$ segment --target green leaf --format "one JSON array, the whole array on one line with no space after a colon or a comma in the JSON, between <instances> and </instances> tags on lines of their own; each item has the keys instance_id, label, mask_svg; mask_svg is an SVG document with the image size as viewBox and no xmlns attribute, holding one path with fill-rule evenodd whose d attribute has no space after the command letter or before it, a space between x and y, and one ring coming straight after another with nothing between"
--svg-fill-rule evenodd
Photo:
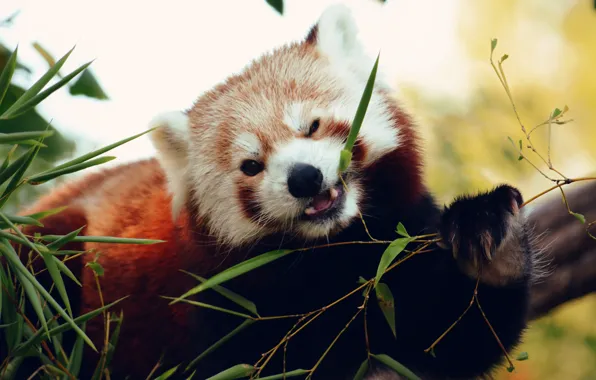
<instances>
[{"instance_id":1,"label":"green leaf","mask_svg":"<svg viewBox=\"0 0 596 380\"><path fill-rule=\"evenodd\" d=\"M71 374L76 378L78 378L81 366L83 355L84 345L84 341L81 336L77 336L75 343L72 348L68 363L67 370ZM81 326L82 331L85 331L86 326L83 322ZM65 375L63 378L65 380L69 378Z\"/></svg>"},{"instance_id":2,"label":"green leaf","mask_svg":"<svg viewBox=\"0 0 596 380\"><path fill-rule=\"evenodd\" d=\"M507 371L511 373L512 372L515 370L515 367L512 365L507 367Z\"/></svg>"},{"instance_id":3,"label":"green leaf","mask_svg":"<svg viewBox=\"0 0 596 380\"><path fill-rule=\"evenodd\" d=\"M117 157L111 156L105 156L107 157L102 157L82 163L70 166L70 167L54 170L47 171L41 174L31 176L27 181L33 185L38 185L63 175L68 174L86 169L90 167L100 165L111 161Z\"/></svg>"},{"instance_id":4,"label":"green leaf","mask_svg":"<svg viewBox=\"0 0 596 380\"><path fill-rule=\"evenodd\" d=\"M585 224L585 216L581 214L573 212L570 211L570 214L580 221L583 224Z\"/></svg>"},{"instance_id":5,"label":"green leaf","mask_svg":"<svg viewBox=\"0 0 596 380\"><path fill-rule=\"evenodd\" d=\"M22 225L32 225L40 227L43 227L43 224L37 220L33 218L26 216L5 215L12 223ZM1 229L5 229L9 227L10 226L6 223L0 221L0 227Z\"/></svg>"},{"instance_id":6,"label":"green leaf","mask_svg":"<svg viewBox=\"0 0 596 380\"><path fill-rule=\"evenodd\" d=\"M562 112L559 108L555 108L555 109L552 114L551 117L551 119L555 119L556 118L560 115L562 114Z\"/></svg>"},{"instance_id":7,"label":"green leaf","mask_svg":"<svg viewBox=\"0 0 596 380\"><path fill-rule=\"evenodd\" d=\"M522 140L521 139L517 142L519 142L519 150L522 151Z\"/></svg>"},{"instance_id":8,"label":"green leaf","mask_svg":"<svg viewBox=\"0 0 596 380\"><path fill-rule=\"evenodd\" d=\"M61 169L67 168L72 166L89 160L100 155L117 147L144 135L150 132L156 128L152 128L140 133L124 139L99 149L86 154L62 164L57 166L49 171L55 171ZM45 174L45 172L40 174Z\"/></svg>"},{"instance_id":9,"label":"green leaf","mask_svg":"<svg viewBox=\"0 0 596 380\"><path fill-rule=\"evenodd\" d=\"M386 269L388 268L393 261L405 248L409 243L415 239L414 237L409 237L407 238L399 238L393 241L387 248L384 252L380 260L377 270L375 281L375 287L377 286Z\"/></svg>"},{"instance_id":10,"label":"green leaf","mask_svg":"<svg viewBox=\"0 0 596 380\"><path fill-rule=\"evenodd\" d=\"M351 153L363 121L371 98L373 93L380 55L379 53L368 79L366 86L364 90L357 110L351 126L350 132L343 150L340 156L340 165L339 169L340 173L346 170L350 163L351 159ZM343 153L345 151L350 152L350 158L347 154Z\"/></svg>"},{"instance_id":11,"label":"green leaf","mask_svg":"<svg viewBox=\"0 0 596 380\"><path fill-rule=\"evenodd\" d=\"M74 49L74 47L66 54L37 81L3 113L0 119L6 119L10 118L6 115L11 115L16 110L23 106L27 102L37 95L53 77L57 74L60 69L64 64Z\"/></svg>"},{"instance_id":12,"label":"green leaf","mask_svg":"<svg viewBox=\"0 0 596 380\"><path fill-rule=\"evenodd\" d=\"M492 53L495 49L497 45L498 40L496 38L492 38L494 39L491 39L491 55Z\"/></svg>"},{"instance_id":13,"label":"green leaf","mask_svg":"<svg viewBox=\"0 0 596 380\"><path fill-rule=\"evenodd\" d=\"M202 359L210 353L214 351L220 347L236 335L247 327L251 325L257 321L251 319L247 319L233 330L220 339L205 350L198 356L186 367L185 372L195 367L201 359Z\"/></svg>"},{"instance_id":14,"label":"green leaf","mask_svg":"<svg viewBox=\"0 0 596 380\"><path fill-rule=\"evenodd\" d=\"M47 321L44 315L40 298L34 287L32 283L29 279L24 276L22 272L17 271L16 275L20 284L24 290L29 300L29 301L38 317L41 322L45 332L48 333L48 328Z\"/></svg>"},{"instance_id":15,"label":"green leaf","mask_svg":"<svg viewBox=\"0 0 596 380\"><path fill-rule=\"evenodd\" d=\"M370 355L380 362L392 369L397 373L405 377L410 380L421 380L419 377L406 367L389 356L384 354L377 355Z\"/></svg>"},{"instance_id":16,"label":"green leaf","mask_svg":"<svg viewBox=\"0 0 596 380\"><path fill-rule=\"evenodd\" d=\"M399 222L396 230L398 235L405 237L410 237L410 236L404 226L401 222Z\"/></svg>"},{"instance_id":17,"label":"green leaf","mask_svg":"<svg viewBox=\"0 0 596 380\"><path fill-rule=\"evenodd\" d=\"M501 58L500 61L501 63L505 61L509 57L508 54L504 54Z\"/></svg>"},{"instance_id":18,"label":"green leaf","mask_svg":"<svg viewBox=\"0 0 596 380\"><path fill-rule=\"evenodd\" d=\"M219 285L213 286L213 290L217 292L231 301L249 311L258 317L259 315L255 304L251 301L241 296L234 292ZM182 272L187 274L202 282L202 283L208 280L207 279L189 272L182 270Z\"/></svg>"},{"instance_id":19,"label":"green leaf","mask_svg":"<svg viewBox=\"0 0 596 380\"><path fill-rule=\"evenodd\" d=\"M246 364L238 364L217 374L213 376L208 378L207 380L228 380L237 379L249 376L256 370L252 365Z\"/></svg>"},{"instance_id":20,"label":"green leaf","mask_svg":"<svg viewBox=\"0 0 596 380\"><path fill-rule=\"evenodd\" d=\"M162 240L149 239L129 238L123 238L103 236L93 236L85 235L83 236L77 236L72 239L71 242L93 242L97 243L120 244L129 244L148 245L160 243L166 242ZM53 242L58 240L68 235L45 235L40 237L40 240L48 242Z\"/></svg>"},{"instance_id":21,"label":"green leaf","mask_svg":"<svg viewBox=\"0 0 596 380\"><path fill-rule=\"evenodd\" d=\"M1 105L8 90L12 77L16 68L17 57L18 53L18 45L11 55L4 68L0 77L0 103Z\"/></svg>"},{"instance_id":22,"label":"green leaf","mask_svg":"<svg viewBox=\"0 0 596 380\"><path fill-rule=\"evenodd\" d=\"M22 355L25 352L31 347L40 344L45 338L45 336L41 334L41 330L39 330L25 342L16 347L13 353L16 356ZM128 295L100 308L87 313L76 318L74 318L73 322L78 325L83 323L97 316L106 310L116 305L128 297ZM69 322L62 324L55 328L49 330L49 335L50 337L67 331L73 328Z\"/></svg>"},{"instance_id":23,"label":"green leaf","mask_svg":"<svg viewBox=\"0 0 596 380\"><path fill-rule=\"evenodd\" d=\"M266 0L267 3L273 8L281 15L283 15L284 7L284 5L283 0Z\"/></svg>"},{"instance_id":24,"label":"green leaf","mask_svg":"<svg viewBox=\"0 0 596 380\"><path fill-rule=\"evenodd\" d=\"M154 379L157 380L166 380L176 372L179 366L180 365L178 365L166 371Z\"/></svg>"},{"instance_id":25,"label":"green leaf","mask_svg":"<svg viewBox=\"0 0 596 380\"><path fill-rule=\"evenodd\" d=\"M277 250L265 253L242 262L229 268L225 271L221 272L210 278L201 284L193 288L181 296L170 303L170 305L190 296L211 288L222 283L267 264L291 253L295 250Z\"/></svg>"},{"instance_id":26,"label":"green leaf","mask_svg":"<svg viewBox=\"0 0 596 380\"><path fill-rule=\"evenodd\" d=\"M25 172L29 167L33 161L39 150L39 146L34 146L24 155L24 159L19 158L5 170L6 174L14 174L11 180L5 189L4 193L0 197L0 207L4 205L12 192L20 185L20 182ZM4 172L0 174L0 180L4 179ZM15 170L13 172L13 165ZM14 165L18 164L18 166Z\"/></svg>"},{"instance_id":27,"label":"green leaf","mask_svg":"<svg viewBox=\"0 0 596 380\"><path fill-rule=\"evenodd\" d=\"M214 310L233 315L248 319L254 318L247 314L238 312L228 309L213 305L191 300L185 299L180 299L181 302L187 303L195 306L202 307ZM174 297L162 296L162 298L172 300L178 300Z\"/></svg>"},{"instance_id":28,"label":"green leaf","mask_svg":"<svg viewBox=\"0 0 596 380\"><path fill-rule=\"evenodd\" d=\"M360 366L353 380L363 380L368 371L369 367L369 360L368 358L364 360Z\"/></svg>"},{"instance_id":29,"label":"green leaf","mask_svg":"<svg viewBox=\"0 0 596 380\"><path fill-rule=\"evenodd\" d=\"M0 250L13 267L25 278L30 281L33 286L48 302L65 320L75 331L77 334L82 335L85 341L93 350L97 352L97 350L95 346L89 338L75 323L71 317L67 313L54 299L47 291L27 269L21 261L17 254L9 243L3 238L0 242Z\"/></svg>"},{"instance_id":30,"label":"green leaf","mask_svg":"<svg viewBox=\"0 0 596 380\"><path fill-rule=\"evenodd\" d=\"M396 336L395 313L395 304L393 295L390 289L387 284L383 283L378 283L376 289L375 287L376 296L379 306L382 311L384 316L388 323L395 338Z\"/></svg>"},{"instance_id":31,"label":"green leaf","mask_svg":"<svg viewBox=\"0 0 596 380\"><path fill-rule=\"evenodd\" d=\"M27 215L24 217L27 217L38 220L51 216L58 214L68 208L68 206L62 206L60 207L59 207L40 212Z\"/></svg>"},{"instance_id":32,"label":"green leaf","mask_svg":"<svg viewBox=\"0 0 596 380\"><path fill-rule=\"evenodd\" d=\"M94 261L95 262L89 262L84 266L91 268L92 271L99 276L103 276L104 274L104 270L102 266L98 262Z\"/></svg>"},{"instance_id":33,"label":"green leaf","mask_svg":"<svg viewBox=\"0 0 596 380\"><path fill-rule=\"evenodd\" d=\"M525 352L520 352L516 358L516 360L520 361L524 361L528 359L529 357L528 353L524 351Z\"/></svg>"},{"instance_id":34,"label":"green leaf","mask_svg":"<svg viewBox=\"0 0 596 380\"><path fill-rule=\"evenodd\" d=\"M93 98L101 100L109 99L105 92L103 90L94 76L87 68L81 75L74 84L70 87L69 91L71 95L82 95Z\"/></svg>"},{"instance_id":35,"label":"green leaf","mask_svg":"<svg viewBox=\"0 0 596 380\"><path fill-rule=\"evenodd\" d=\"M308 374L311 372L309 370L301 369L297 369L291 371L279 374L263 377L259 377L259 380L276 380L303 375Z\"/></svg>"},{"instance_id":36,"label":"green leaf","mask_svg":"<svg viewBox=\"0 0 596 380\"><path fill-rule=\"evenodd\" d=\"M109 368L110 364L119 339L120 330L123 319L123 311L120 312L120 317L116 319L116 326L114 330L110 336L110 339L107 350L105 354L105 359L102 363L101 359L97 364L96 368L92 377L92 380L99 380L102 378L103 368Z\"/></svg>"},{"instance_id":37,"label":"green leaf","mask_svg":"<svg viewBox=\"0 0 596 380\"><path fill-rule=\"evenodd\" d=\"M518 161L524 160L522 159L525 158L521 155L518 157Z\"/></svg>"},{"instance_id":38,"label":"green leaf","mask_svg":"<svg viewBox=\"0 0 596 380\"><path fill-rule=\"evenodd\" d=\"M47 245L47 248L51 250L56 251L73 240L85 227L86 226L83 226L78 229L54 241Z\"/></svg>"},{"instance_id":39,"label":"green leaf","mask_svg":"<svg viewBox=\"0 0 596 380\"><path fill-rule=\"evenodd\" d=\"M80 73L88 67L92 62L88 62L75 70L60 80L55 84L51 86L47 89L31 98L19 107L15 109L10 113L8 111L3 114L1 118L14 118L25 113L33 108L53 93L67 84L71 80Z\"/></svg>"}]
</instances>

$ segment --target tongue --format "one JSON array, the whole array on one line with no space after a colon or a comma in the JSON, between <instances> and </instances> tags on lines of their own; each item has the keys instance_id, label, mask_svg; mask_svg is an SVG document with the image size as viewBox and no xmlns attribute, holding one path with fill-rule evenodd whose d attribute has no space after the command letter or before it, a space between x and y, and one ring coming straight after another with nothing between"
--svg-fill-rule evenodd
<instances>
[{"instance_id":1,"label":"tongue","mask_svg":"<svg viewBox=\"0 0 596 380\"><path fill-rule=\"evenodd\" d=\"M326 209L330 207L332 203L332 201L330 197L330 192L326 191L314 197L312 203L312 207L317 211L321 211Z\"/></svg>"}]
</instances>

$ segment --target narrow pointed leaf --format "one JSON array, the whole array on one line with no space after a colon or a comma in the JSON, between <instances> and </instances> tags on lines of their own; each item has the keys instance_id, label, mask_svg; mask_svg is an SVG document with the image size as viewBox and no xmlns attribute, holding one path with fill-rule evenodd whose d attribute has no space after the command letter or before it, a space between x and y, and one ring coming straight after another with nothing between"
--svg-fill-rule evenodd
<instances>
[{"instance_id":1,"label":"narrow pointed leaf","mask_svg":"<svg viewBox=\"0 0 596 380\"><path fill-rule=\"evenodd\" d=\"M252 313L256 316L259 316L256 306L253 302L228 289L218 285L213 286L213 290L240 306L244 308ZM183 270L181 271L193 277L202 282L206 282L206 279L202 277Z\"/></svg>"},{"instance_id":2,"label":"narrow pointed leaf","mask_svg":"<svg viewBox=\"0 0 596 380\"><path fill-rule=\"evenodd\" d=\"M83 331L79 328L68 314L54 299L47 291L27 269L20 260L17 254L9 243L3 238L0 242L0 249L5 257L18 272L30 281L33 286L48 302L65 320L73 329L77 334L82 335L86 343L95 351L97 351L96 347Z\"/></svg>"},{"instance_id":3,"label":"narrow pointed leaf","mask_svg":"<svg viewBox=\"0 0 596 380\"><path fill-rule=\"evenodd\" d=\"M366 113L370 100L372 96L377 72L380 55L379 53L372 69L363 93L361 99L351 126L350 132L340 156L340 162L339 169L340 173L345 171L350 165L352 149L355 143ZM347 152L349 153L342 153Z\"/></svg>"},{"instance_id":4,"label":"narrow pointed leaf","mask_svg":"<svg viewBox=\"0 0 596 380\"><path fill-rule=\"evenodd\" d=\"M217 374L213 376L208 378L207 380L230 380L237 379L249 376L256 370L252 365L246 364L238 364Z\"/></svg>"},{"instance_id":5,"label":"narrow pointed leaf","mask_svg":"<svg viewBox=\"0 0 596 380\"><path fill-rule=\"evenodd\" d=\"M20 284L24 290L29 300L29 301L38 317L41 322L45 332L49 332L48 328L47 321L44 315L41 301L39 296L30 280L25 277L21 272L16 272Z\"/></svg>"},{"instance_id":6,"label":"narrow pointed leaf","mask_svg":"<svg viewBox=\"0 0 596 380\"><path fill-rule=\"evenodd\" d=\"M171 302L171 304L175 303L185 298L211 288L222 283L267 264L291 253L295 250L277 250L265 253L242 262L223 271L210 278L201 284L193 288L177 299Z\"/></svg>"},{"instance_id":7,"label":"narrow pointed leaf","mask_svg":"<svg viewBox=\"0 0 596 380\"><path fill-rule=\"evenodd\" d=\"M180 365L178 365L166 371L154 379L157 380L165 380L171 377L177 370L179 366Z\"/></svg>"},{"instance_id":8,"label":"narrow pointed leaf","mask_svg":"<svg viewBox=\"0 0 596 380\"><path fill-rule=\"evenodd\" d=\"M259 380L278 380L293 377L309 374L310 372L309 370L301 369L297 369L295 370L289 371L284 373L268 376L263 377L259 377Z\"/></svg>"},{"instance_id":9,"label":"narrow pointed leaf","mask_svg":"<svg viewBox=\"0 0 596 380\"><path fill-rule=\"evenodd\" d=\"M122 244L129 244L148 245L160 243L166 242L162 240L149 239L127 238L122 238L102 236L91 236L85 235L83 236L77 236L72 239L71 242L92 242L99 243ZM67 235L45 235L40 237L40 240L48 242L53 242Z\"/></svg>"},{"instance_id":10,"label":"narrow pointed leaf","mask_svg":"<svg viewBox=\"0 0 596 380\"><path fill-rule=\"evenodd\" d=\"M0 119L8 119L11 114L20 107L39 93L45 86L58 72L64 64L74 49L74 47L66 54L52 67L36 82L3 113Z\"/></svg>"},{"instance_id":11,"label":"narrow pointed leaf","mask_svg":"<svg viewBox=\"0 0 596 380\"><path fill-rule=\"evenodd\" d=\"M58 214L68 208L68 206L63 206L59 207L44 211L27 215L25 216L31 218L38 220L54 215Z\"/></svg>"},{"instance_id":12,"label":"narrow pointed leaf","mask_svg":"<svg viewBox=\"0 0 596 380\"><path fill-rule=\"evenodd\" d=\"M110 99L101 87L93 74L92 74L89 69L84 71L78 79L71 86L69 90L71 95L82 95L93 98L101 100Z\"/></svg>"},{"instance_id":13,"label":"narrow pointed leaf","mask_svg":"<svg viewBox=\"0 0 596 380\"><path fill-rule=\"evenodd\" d=\"M405 248L414 238L410 237L408 238L399 238L393 241L387 248L383 254L379 263L375 280L375 286L377 286L381 278L385 271L391 264L394 260Z\"/></svg>"},{"instance_id":14,"label":"narrow pointed leaf","mask_svg":"<svg viewBox=\"0 0 596 380\"><path fill-rule=\"evenodd\" d=\"M56 170L51 170L42 174L34 175L29 178L28 182L33 185L38 185L63 175L68 174L86 169L90 167L100 165L106 163L115 159L117 157L111 156L107 156L92 160L79 164L73 165L69 167Z\"/></svg>"},{"instance_id":15,"label":"narrow pointed leaf","mask_svg":"<svg viewBox=\"0 0 596 380\"><path fill-rule=\"evenodd\" d=\"M233 315L248 319L253 319L250 315L238 312L228 309L217 306L204 303L197 301L182 299L179 301L190 304L195 306L202 307L214 310ZM172 297L163 296L164 299L177 300L176 298Z\"/></svg>"},{"instance_id":16,"label":"narrow pointed leaf","mask_svg":"<svg viewBox=\"0 0 596 380\"><path fill-rule=\"evenodd\" d=\"M24 141L28 140L48 137L53 135L55 133L51 130L44 131L19 132L13 133L0 133L0 144L15 144Z\"/></svg>"},{"instance_id":17,"label":"narrow pointed leaf","mask_svg":"<svg viewBox=\"0 0 596 380\"><path fill-rule=\"evenodd\" d=\"M44 48L38 43L34 42L32 45L34 48L42 57L48 64L50 68L56 64L56 61L54 57ZM61 77L60 72L56 72L57 76Z\"/></svg>"},{"instance_id":18,"label":"narrow pointed leaf","mask_svg":"<svg viewBox=\"0 0 596 380\"><path fill-rule=\"evenodd\" d=\"M67 368L68 372L76 378L78 378L81 366L83 356L84 342L81 336L78 336L72 349ZM86 327L85 323L81 323L81 328L84 332ZM62 379L66 380L69 378L65 375Z\"/></svg>"},{"instance_id":19,"label":"narrow pointed leaf","mask_svg":"<svg viewBox=\"0 0 596 380\"><path fill-rule=\"evenodd\" d=\"M89 66L93 62L88 62L67 75L56 83L45 90L36 95L27 101L18 108L12 111L12 113L7 115L8 118L13 118L22 115L30 110L53 93L67 84L72 79L79 74Z\"/></svg>"},{"instance_id":20,"label":"narrow pointed leaf","mask_svg":"<svg viewBox=\"0 0 596 380\"><path fill-rule=\"evenodd\" d=\"M363 380L369 369L369 360L368 358L364 360L360 366L353 380Z\"/></svg>"},{"instance_id":21,"label":"narrow pointed leaf","mask_svg":"<svg viewBox=\"0 0 596 380\"><path fill-rule=\"evenodd\" d=\"M233 330L227 334L204 351L191 362L187 367L185 371L187 371L195 367L201 359L202 359L210 353L214 351L247 327L251 325L257 321L251 319L247 319Z\"/></svg>"},{"instance_id":22,"label":"narrow pointed leaf","mask_svg":"<svg viewBox=\"0 0 596 380\"><path fill-rule=\"evenodd\" d=\"M18 45L11 55L4 68L0 77L0 103L1 105L11 82L12 77L16 68L17 59L18 51Z\"/></svg>"},{"instance_id":23,"label":"narrow pointed leaf","mask_svg":"<svg viewBox=\"0 0 596 380\"><path fill-rule=\"evenodd\" d=\"M383 283L378 283L377 287L375 288L376 296L379 306L381 309L385 318L386 319L393 334L396 338L395 312L395 304L393 295L390 289L387 284Z\"/></svg>"},{"instance_id":24,"label":"narrow pointed leaf","mask_svg":"<svg viewBox=\"0 0 596 380\"><path fill-rule=\"evenodd\" d=\"M398 225L396 230L398 235L405 237L410 237L410 236L402 223L400 222Z\"/></svg>"},{"instance_id":25,"label":"narrow pointed leaf","mask_svg":"<svg viewBox=\"0 0 596 380\"><path fill-rule=\"evenodd\" d=\"M377 355L372 355L375 359L392 369L397 373L405 377L410 380L421 380L417 375L400 363L387 355L383 354Z\"/></svg>"},{"instance_id":26,"label":"narrow pointed leaf","mask_svg":"<svg viewBox=\"0 0 596 380\"><path fill-rule=\"evenodd\" d=\"M571 212L570 213L570 214L580 221L583 224L585 224L585 216L579 213Z\"/></svg>"},{"instance_id":27,"label":"narrow pointed leaf","mask_svg":"<svg viewBox=\"0 0 596 380\"><path fill-rule=\"evenodd\" d=\"M37 220L33 218L25 216L6 215L6 216L12 223L22 225L35 225L33 226L43 227L43 224ZM9 227L10 226L6 223L0 221L0 227L1 229L5 229Z\"/></svg>"},{"instance_id":28,"label":"narrow pointed leaf","mask_svg":"<svg viewBox=\"0 0 596 380\"><path fill-rule=\"evenodd\" d=\"M119 299L109 304L97 309L75 318L72 320L75 324L79 325L97 316L103 312L119 303L128 297L128 296ZM41 341L45 340L46 336L42 334L40 329L36 333L25 342L16 347L14 353L15 356L21 355L33 346L38 345ZM68 331L72 329L72 325L69 322L62 324L55 328L49 330L49 336L51 336Z\"/></svg>"},{"instance_id":29,"label":"narrow pointed leaf","mask_svg":"<svg viewBox=\"0 0 596 380\"><path fill-rule=\"evenodd\" d=\"M72 241L85 227L86 226L83 226L78 229L54 241L47 245L47 248L51 250L58 250L65 245Z\"/></svg>"},{"instance_id":30,"label":"narrow pointed leaf","mask_svg":"<svg viewBox=\"0 0 596 380\"><path fill-rule=\"evenodd\" d=\"M16 169L14 175L0 198L0 208L5 204L7 200L9 195L19 186L21 181L24 174L31 164L39 151L40 147L38 146L34 146L26 153L25 158ZM18 160L8 167L6 171L10 171L12 166L20 161Z\"/></svg>"},{"instance_id":31,"label":"narrow pointed leaf","mask_svg":"<svg viewBox=\"0 0 596 380\"><path fill-rule=\"evenodd\" d=\"M135 139L144 135L152 131L154 128L124 139L104 147L81 156L62 164L49 170L54 171L61 169L70 167L74 165L82 163L100 155L117 147ZM40 174L46 174L45 173Z\"/></svg>"},{"instance_id":32,"label":"narrow pointed leaf","mask_svg":"<svg viewBox=\"0 0 596 380\"><path fill-rule=\"evenodd\" d=\"M283 15L284 7L284 0L266 0L267 3L281 15Z\"/></svg>"}]
</instances>

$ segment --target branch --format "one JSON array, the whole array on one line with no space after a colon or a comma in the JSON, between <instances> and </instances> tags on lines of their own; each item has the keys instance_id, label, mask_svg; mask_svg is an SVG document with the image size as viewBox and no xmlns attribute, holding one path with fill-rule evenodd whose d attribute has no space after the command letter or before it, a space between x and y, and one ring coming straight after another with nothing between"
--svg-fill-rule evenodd
<instances>
[{"instance_id":1,"label":"branch","mask_svg":"<svg viewBox=\"0 0 596 380\"><path fill-rule=\"evenodd\" d=\"M585 216L586 224L581 223L569 213L559 194L555 193L537 201L532 207L529 216L530 222L534 225L536 234L540 236L538 243L539 247L544 249L544 259L550 262L548 266L549 275L533 286L531 292L530 318L535 319L549 312L558 306L568 301L578 298L596 291L596 239L587 232L596 235L596 224L589 223L596 220L596 181L590 181L567 187L565 193L570 209Z\"/></svg>"}]
</instances>

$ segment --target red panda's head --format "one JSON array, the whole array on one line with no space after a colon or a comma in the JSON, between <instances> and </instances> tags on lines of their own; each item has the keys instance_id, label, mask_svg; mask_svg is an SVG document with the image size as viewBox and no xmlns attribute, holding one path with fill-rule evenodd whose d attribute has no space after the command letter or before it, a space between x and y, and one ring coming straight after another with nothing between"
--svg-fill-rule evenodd
<instances>
[{"instance_id":1,"label":"red panda's head","mask_svg":"<svg viewBox=\"0 0 596 380\"><path fill-rule=\"evenodd\" d=\"M408 120L389 97L389 88L379 75L354 151L354 160L345 177L349 190L345 191L338 174L339 158L374 61L365 55L357 36L357 29L349 10L345 6L337 5L328 8L304 41L279 48L253 62L242 71L201 96L188 112L167 114L155 120L152 125L161 127L151 134L160 160L169 180L169 190L173 193L173 214L188 202L197 208L199 216L206 222L211 233L224 242L234 245L248 243L272 233L284 233L309 239L328 236L346 227L356 218L370 196L365 174L384 160L390 165L400 159L406 165L417 166L413 137ZM413 181L418 178L403 177L403 181Z\"/></svg>"}]
</instances>

